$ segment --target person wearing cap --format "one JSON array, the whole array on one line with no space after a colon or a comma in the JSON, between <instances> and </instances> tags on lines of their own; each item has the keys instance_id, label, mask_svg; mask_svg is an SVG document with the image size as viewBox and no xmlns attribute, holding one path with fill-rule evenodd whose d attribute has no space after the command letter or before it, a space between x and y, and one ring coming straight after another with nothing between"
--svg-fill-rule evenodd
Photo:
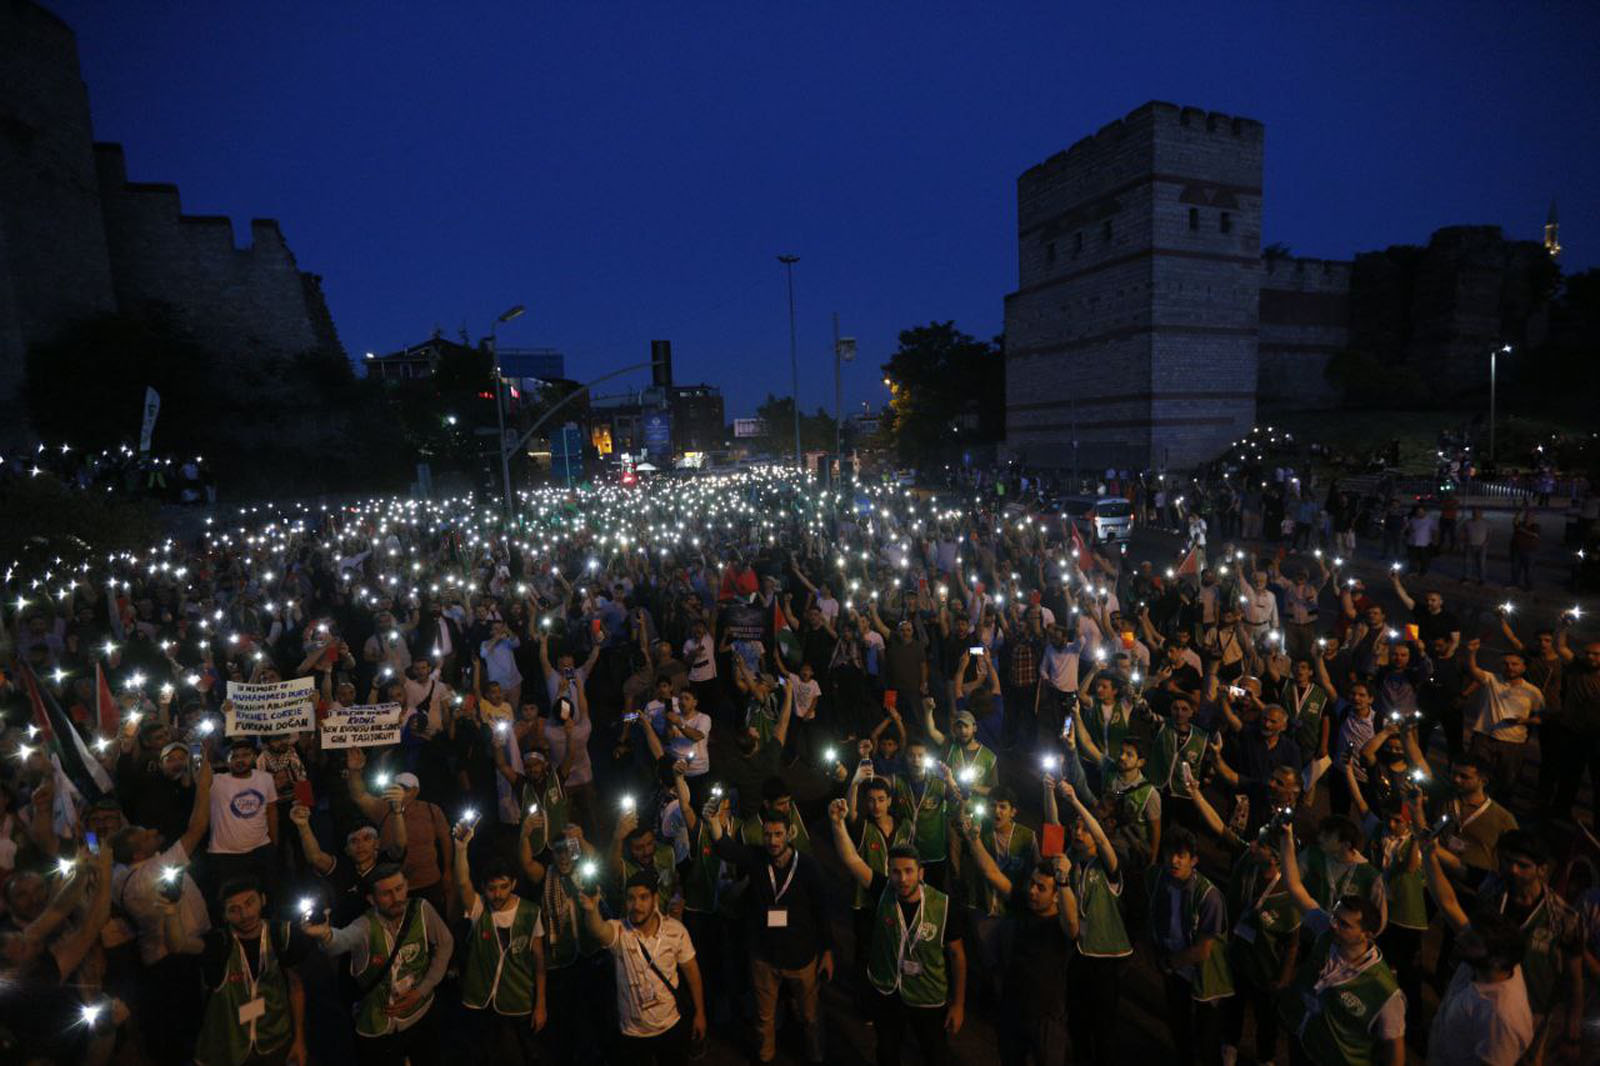
<instances>
[{"instance_id":1,"label":"person wearing cap","mask_svg":"<svg viewBox=\"0 0 1600 1066\"><path fill-rule=\"evenodd\" d=\"M236 735L229 744L227 765L228 773L215 780L210 792L211 830L206 871L209 883L217 886L235 878L254 875L266 886L274 885L278 869L276 847L279 836L278 794L272 774L257 768L258 751L253 739Z\"/></svg>"},{"instance_id":2,"label":"person wearing cap","mask_svg":"<svg viewBox=\"0 0 1600 1066\"><path fill-rule=\"evenodd\" d=\"M1504 916L1523 936L1523 949L1519 962L1532 1015L1532 1059L1539 1062L1565 1044L1570 1050L1579 1047L1583 1034L1584 984L1584 941L1577 911L1548 886L1551 858L1546 841L1531 831L1513 828L1500 834L1497 843L1499 874L1491 874L1481 886L1470 916L1440 863L1431 840L1425 851L1428 885L1450 929L1456 933L1463 953L1483 915Z\"/></svg>"},{"instance_id":3,"label":"person wearing cap","mask_svg":"<svg viewBox=\"0 0 1600 1066\"><path fill-rule=\"evenodd\" d=\"M577 895L587 932L608 950L615 966L615 983L621 1045L615 1060L654 1066L679 1066L686 1061L690 1043L704 1040L707 1030L704 995L694 946L682 922L661 913L657 904L658 887L653 871L642 870L629 877L624 887L623 919L603 919L597 886L589 885Z\"/></svg>"},{"instance_id":4,"label":"person wearing cap","mask_svg":"<svg viewBox=\"0 0 1600 1066\"><path fill-rule=\"evenodd\" d=\"M420 782L415 773L405 772L396 775L380 797L372 795L362 772L367 763L364 749L352 748L346 752L347 776L351 796L365 817L382 829L390 819L404 819L404 866L410 895L426 899L439 914L448 914L453 892L451 873L453 854L449 825L443 811L438 805L419 798Z\"/></svg>"},{"instance_id":5,"label":"person wearing cap","mask_svg":"<svg viewBox=\"0 0 1600 1066\"><path fill-rule=\"evenodd\" d=\"M951 734L948 738L936 727L933 714L935 701L930 697L924 701L924 726L928 736L934 746L944 748L941 760L950 767L958 782L966 792L986 796L998 784L997 757L993 751L978 741L976 719L969 709L956 710L951 719Z\"/></svg>"}]
</instances>

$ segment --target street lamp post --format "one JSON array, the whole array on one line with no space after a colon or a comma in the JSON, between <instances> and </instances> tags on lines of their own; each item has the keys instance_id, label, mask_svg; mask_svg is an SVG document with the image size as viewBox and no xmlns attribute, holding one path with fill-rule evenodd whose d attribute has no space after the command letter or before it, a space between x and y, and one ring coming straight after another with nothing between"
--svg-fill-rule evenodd
<instances>
[{"instance_id":1,"label":"street lamp post","mask_svg":"<svg viewBox=\"0 0 1600 1066\"><path fill-rule=\"evenodd\" d=\"M497 340L497 327L521 316L526 308L519 303L508 309L498 316L491 325L488 338L495 382L495 400L499 435L498 440L503 487L505 517L510 520L512 513L512 496L509 469L510 450L506 447L505 434L505 415L503 399L504 385L498 357Z\"/></svg>"},{"instance_id":2,"label":"street lamp post","mask_svg":"<svg viewBox=\"0 0 1600 1066\"><path fill-rule=\"evenodd\" d=\"M1489 461L1491 465L1495 463L1496 453L1496 408L1497 358L1499 354L1511 354L1512 348L1511 344L1506 344L1497 349L1491 349L1490 356L1489 430Z\"/></svg>"},{"instance_id":3,"label":"street lamp post","mask_svg":"<svg viewBox=\"0 0 1600 1066\"><path fill-rule=\"evenodd\" d=\"M835 459L838 464L840 478L843 479L842 436L842 363L852 361L856 353L856 343L854 338L841 338L839 334L838 312L833 313L833 323L835 366L835 419L836 423L835 444Z\"/></svg>"},{"instance_id":4,"label":"street lamp post","mask_svg":"<svg viewBox=\"0 0 1600 1066\"><path fill-rule=\"evenodd\" d=\"M801 452L800 421L798 394L798 363L793 278L793 265L799 261L799 256L791 254L779 254L776 259L786 267L788 296L794 426L794 461L797 468L801 466L802 459Z\"/></svg>"}]
</instances>

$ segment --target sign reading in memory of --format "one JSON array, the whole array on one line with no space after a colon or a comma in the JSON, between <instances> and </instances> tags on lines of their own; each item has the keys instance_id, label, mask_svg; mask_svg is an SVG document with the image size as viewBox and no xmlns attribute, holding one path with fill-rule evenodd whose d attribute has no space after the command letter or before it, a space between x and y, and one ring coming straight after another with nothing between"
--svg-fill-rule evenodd
<instances>
[{"instance_id":1,"label":"sign reading in memory of","mask_svg":"<svg viewBox=\"0 0 1600 1066\"><path fill-rule=\"evenodd\" d=\"M381 746L399 743L402 729L402 708L397 702L375 705L358 705L328 713L320 724L322 749Z\"/></svg>"},{"instance_id":2,"label":"sign reading in memory of","mask_svg":"<svg viewBox=\"0 0 1600 1066\"><path fill-rule=\"evenodd\" d=\"M270 684L228 683L227 692L230 708L225 717L225 734L230 735L264 736L312 730L314 721L314 678L304 677Z\"/></svg>"}]
</instances>

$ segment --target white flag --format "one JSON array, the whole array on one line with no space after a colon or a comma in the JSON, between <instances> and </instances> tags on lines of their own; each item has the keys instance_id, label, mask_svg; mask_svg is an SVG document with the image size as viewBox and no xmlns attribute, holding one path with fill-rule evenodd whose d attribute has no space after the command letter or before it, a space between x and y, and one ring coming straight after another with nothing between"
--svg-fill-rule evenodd
<instances>
[{"instance_id":1,"label":"white flag","mask_svg":"<svg viewBox=\"0 0 1600 1066\"><path fill-rule=\"evenodd\" d=\"M147 387L144 405L144 413L140 439L139 451L147 454L150 450L153 431L160 408L160 396L152 387Z\"/></svg>"}]
</instances>

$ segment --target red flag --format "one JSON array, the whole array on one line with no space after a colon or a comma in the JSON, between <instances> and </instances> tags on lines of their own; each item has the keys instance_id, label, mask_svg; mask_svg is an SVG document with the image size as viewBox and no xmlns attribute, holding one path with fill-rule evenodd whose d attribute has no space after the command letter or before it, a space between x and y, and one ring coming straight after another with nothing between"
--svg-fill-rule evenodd
<instances>
[{"instance_id":1,"label":"red flag","mask_svg":"<svg viewBox=\"0 0 1600 1066\"><path fill-rule=\"evenodd\" d=\"M1087 573L1089 561L1089 551L1082 538L1076 522L1067 518L1071 538L1072 546L1071 550L1080 569Z\"/></svg>"},{"instance_id":2,"label":"red flag","mask_svg":"<svg viewBox=\"0 0 1600 1066\"><path fill-rule=\"evenodd\" d=\"M117 735L120 726L121 710L110 688L100 663L96 662L95 671L96 675L95 682L96 718L99 731L104 735L113 737Z\"/></svg>"},{"instance_id":3,"label":"red flag","mask_svg":"<svg viewBox=\"0 0 1600 1066\"><path fill-rule=\"evenodd\" d=\"M1181 577L1186 576L1193 576L1198 577L1200 573L1197 549L1191 548L1176 570L1176 574Z\"/></svg>"}]
</instances>

